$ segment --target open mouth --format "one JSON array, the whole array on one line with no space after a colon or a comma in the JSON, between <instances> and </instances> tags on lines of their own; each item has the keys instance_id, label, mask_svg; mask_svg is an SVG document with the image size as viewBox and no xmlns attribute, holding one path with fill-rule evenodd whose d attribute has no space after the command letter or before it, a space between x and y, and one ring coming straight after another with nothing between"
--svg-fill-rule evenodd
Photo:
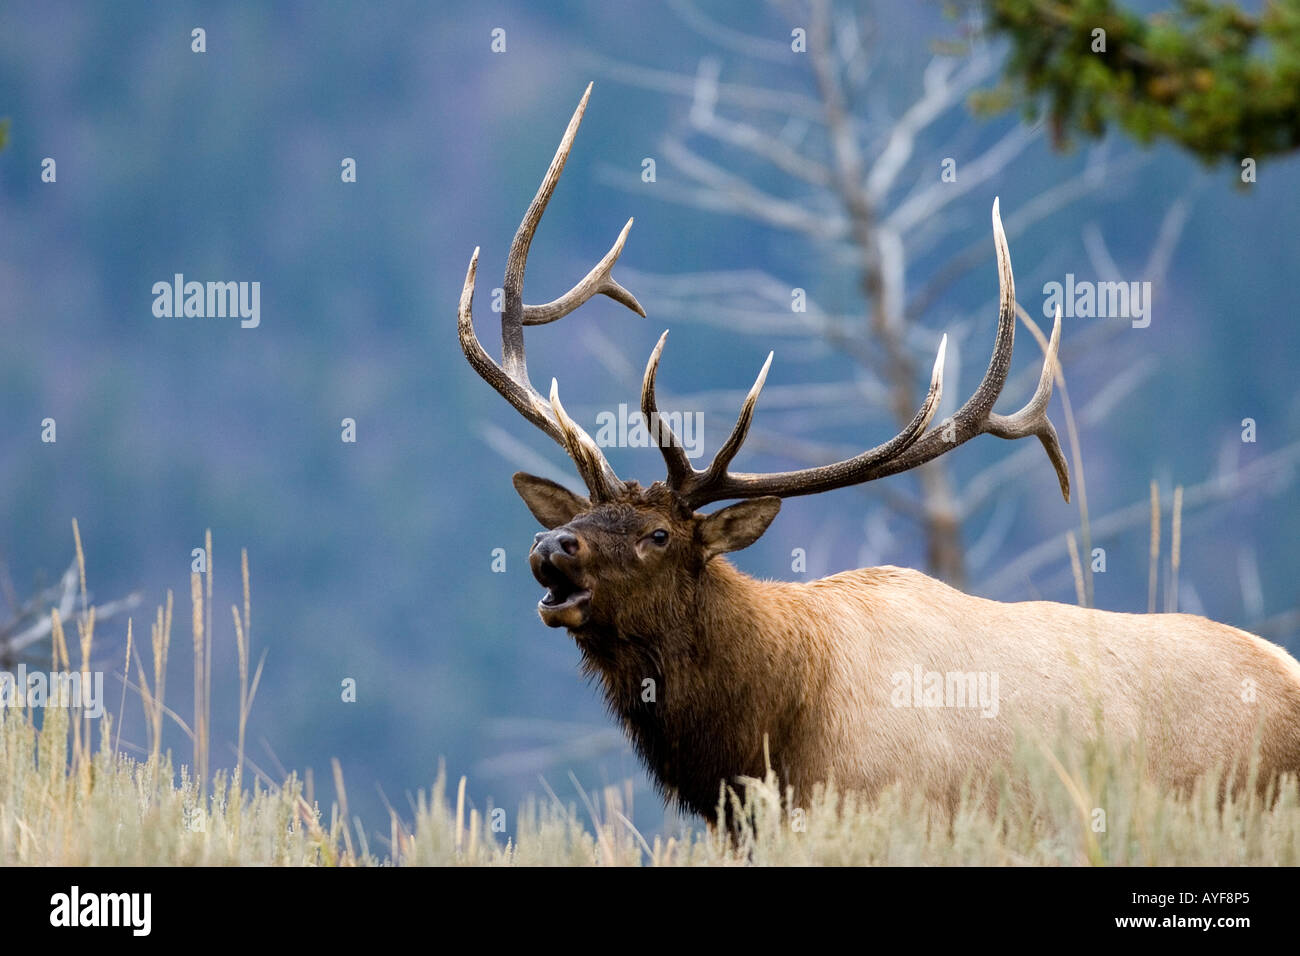
<instances>
[{"instance_id":1,"label":"open mouth","mask_svg":"<svg viewBox=\"0 0 1300 956\"><path fill-rule=\"evenodd\" d=\"M547 590L537 607L546 625L575 627L585 623L592 594L591 590L582 586L548 560L537 565L534 569L535 576Z\"/></svg>"}]
</instances>

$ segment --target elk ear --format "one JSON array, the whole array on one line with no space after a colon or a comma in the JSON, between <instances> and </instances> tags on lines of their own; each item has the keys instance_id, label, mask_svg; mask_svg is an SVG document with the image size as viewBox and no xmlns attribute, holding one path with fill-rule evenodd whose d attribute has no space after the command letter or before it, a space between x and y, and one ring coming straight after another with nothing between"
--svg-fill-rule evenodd
<instances>
[{"instance_id":1,"label":"elk ear","mask_svg":"<svg viewBox=\"0 0 1300 956\"><path fill-rule=\"evenodd\" d=\"M591 509L589 499L577 495L555 482L539 477L520 472L513 476L514 487L532 514L546 528L551 529L567 524L573 517Z\"/></svg>"},{"instance_id":2,"label":"elk ear","mask_svg":"<svg viewBox=\"0 0 1300 956\"><path fill-rule=\"evenodd\" d=\"M772 495L740 502L700 518L699 531L706 554L706 560L716 555L746 548L762 535L779 512L781 499Z\"/></svg>"}]
</instances>

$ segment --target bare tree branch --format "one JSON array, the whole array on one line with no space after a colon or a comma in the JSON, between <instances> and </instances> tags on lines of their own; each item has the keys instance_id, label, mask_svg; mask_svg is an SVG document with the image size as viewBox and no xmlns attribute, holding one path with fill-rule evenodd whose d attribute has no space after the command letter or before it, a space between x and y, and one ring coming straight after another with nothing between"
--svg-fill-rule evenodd
<instances>
[{"instance_id":1,"label":"bare tree branch","mask_svg":"<svg viewBox=\"0 0 1300 956\"><path fill-rule=\"evenodd\" d=\"M1023 126L1015 126L985 152L962 165L954 182L935 181L922 191L906 198L885 220L885 225L900 233L907 233L921 223L934 217L946 206L1003 171L1037 136L1036 132Z\"/></svg>"},{"instance_id":2,"label":"bare tree branch","mask_svg":"<svg viewBox=\"0 0 1300 956\"><path fill-rule=\"evenodd\" d=\"M734 83L718 83L717 101L733 106L798 117L819 123L823 120L822 105L816 100L801 94ZM590 65L611 79L651 91L671 94L689 98L695 96L695 77L670 71L631 65L601 56L590 55L585 58Z\"/></svg>"},{"instance_id":3,"label":"bare tree branch","mask_svg":"<svg viewBox=\"0 0 1300 956\"><path fill-rule=\"evenodd\" d=\"M935 57L923 72L923 95L901 116L890 132L886 146L870 169L865 183L868 200L874 203L882 201L912 157L918 135L939 117L961 101L963 97L991 74L995 66L993 59L985 54L976 54L959 70L956 62L950 57Z\"/></svg>"},{"instance_id":4,"label":"bare tree branch","mask_svg":"<svg viewBox=\"0 0 1300 956\"><path fill-rule=\"evenodd\" d=\"M1228 499L1249 487L1263 493L1277 493L1291 480L1300 456L1300 442L1296 442L1237 470L1218 474L1198 484L1185 488L1182 502L1185 513L1196 507ZM980 593L996 595L1023 584L1024 580L1043 566L1066 558L1061 539L1051 539L1028 550L1008 563L980 584ZM1093 539L1097 541L1145 524L1150 519L1150 503L1145 499L1091 521ZM1162 513L1172 510L1172 503L1161 502Z\"/></svg>"},{"instance_id":5,"label":"bare tree branch","mask_svg":"<svg viewBox=\"0 0 1300 956\"><path fill-rule=\"evenodd\" d=\"M718 22L709 17L688 0L668 0L669 6L677 16L693 30L710 40L720 47L762 60L788 64L792 54L789 42L748 35Z\"/></svg>"},{"instance_id":6,"label":"bare tree branch","mask_svg":"<svg viewBox=\"0 0 1300 956\"><path fill-rule=\"evenodd\" d=\"M841 216L810 211L806 205L782 199L764 192L743 179L705 160L678 140L668 139L663 146L664 155L684 173L718 196L726 205L722 207L777 228L791 229L819 239L837 239L847 235L847 224Z\"/></svg>"},{"instance_id":7,"label":"bare tree branch","mask_svg":"<svg viewBox=\"0 0 1300 956\"><path fill-rule=\"evenodd\" d=\"M700 132L727 144L747 151L765 160L779 170L814 186L825 187L830 184L830 173L826 166L805 156L782 139L749 124L727 120L718 116L715 109L720 65L714 57L701 60L697 74L695 94L689 115L692 125Z\"/></svg>"}]
</instances>

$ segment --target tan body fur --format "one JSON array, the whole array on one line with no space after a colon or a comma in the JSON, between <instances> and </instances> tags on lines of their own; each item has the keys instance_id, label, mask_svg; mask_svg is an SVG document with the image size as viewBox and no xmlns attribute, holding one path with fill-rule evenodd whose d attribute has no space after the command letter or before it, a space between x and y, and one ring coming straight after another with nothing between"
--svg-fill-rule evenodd
<instances>
[{"instance_id":1,"label":"tan body fur","mask_svg":"<svg viewBox=\"0 0 1300 956\"><path fill-rule=\"evenodd\" d=\"M964 594L917 571L886 566L845 572L809 584L757 581L718 557L704 568L698 583L698 631L659 634L662 651L646 661L635 654L606 670L590 657L633 738L666 788L695 810L712 817L720 780L764 775L764 736L768 738L773 770L802 797L816 783L833 779L840 787L872 792L897 780L938 800L950 801L965 780L1009 759L1018 730L1048 742L1056 740L1063 712L1075 740L1095 734L1098 716L1109 740L1140 745L1154 774L1169 784L1184 785L1203 773L1247 759L1258 731L1262 777L1300 769L1300 664L1275 645L1243 631L1196 616L1122 614L1047 602L1000 603ZM894 706L895 675L918 667L923 671L997 674L997 716L983 717L979 708ZM661 690L652 708L639 703L635 689L650 665L660 668Z\"/></svg>"}]
</instances>

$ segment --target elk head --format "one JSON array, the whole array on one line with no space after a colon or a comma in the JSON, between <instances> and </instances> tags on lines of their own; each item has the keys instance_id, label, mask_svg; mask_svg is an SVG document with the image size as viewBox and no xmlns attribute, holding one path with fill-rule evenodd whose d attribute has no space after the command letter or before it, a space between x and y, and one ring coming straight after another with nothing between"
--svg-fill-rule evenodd
<instances>
[{"instance_id":1,"label":"elk head","mask_svg":"<svg viewBox=\"0 0 1300 956\"><path fill-rule=\"evenodd\" d=\"M692 466L682 445L656 409L655 382L667 332L662 335L648 360L641 389L641 409L666 463L667 477L645 488L619 479L592 438L565 413L554 378L546 399L529 382L522 327L554 322L598 294L609 296L644 317L643 307L611 275L633 222L630 218L607 255L570 291L543 306L523 304L522 280L531 240L561 174L589 98L589 84L510 247L505 274L502 318L503 362L495 363L480 345L473 327L472 302L479 249L474 250L460 300L458 328L461 345L471 366L528 420L558 442L572 459L590 494L584 498L547 479L520 473L514 476L515 488L546 531L537 534L529 556L533 573L546 590L538 608L548 626L569 628L581 639L588 632L646 635L691 626L692 598L704 568L717 555L747 547L760 537L778 513L781 499L854 485L915 468L984 432L1007 440L1037 435L1055 468L1064 498L1069 499L1069 474L1054 427L1046 416L1060 333L1059 309L1035 394L1023 409L1009 416L992 411L1010 369L1016 319L1013 273L996 199L992 219L1001 295L998 327L990 364L978 388L953 416L935 428L929 428L940 402L946 338L941 339L925 399L906 428L889 440L844 461L795 471L755 474L729 471L744 442L773 357L769 355L743 404L735 426L710 465L701 471ZM707 514L698 510L711 503L736 499L740 502Z\"/></svg>"}]
</instances>

